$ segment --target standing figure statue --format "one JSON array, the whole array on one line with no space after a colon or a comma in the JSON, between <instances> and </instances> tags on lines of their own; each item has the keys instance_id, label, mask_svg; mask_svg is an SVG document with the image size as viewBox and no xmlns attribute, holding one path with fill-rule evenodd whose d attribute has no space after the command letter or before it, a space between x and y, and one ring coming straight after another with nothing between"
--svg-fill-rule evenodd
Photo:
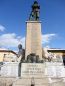
<instances>
[{"instance_id":1,"label":"standing figure statue","mask_svg":"<svg viewBox=\"0 0 65 86\"><path fill-rule=\"evenodd\" d=\"M19 44L18 47L19 50L18 55L19 58L18 59L19 62L23 62L25 59L25 50L23 49L21 44Z\"/></svg>"},{"instance_id":2,"label":"standing figure statue","mask_svg":"<svg viewBox=\"0 0 65 86\"><path fill-rule=\"evenodd\" d=\"M39 6L37 1L34 1L34 4L32 5L32 9L29 19L30 20L38 21L39 19L40 6Z\"/></svg>"}]
</instances>

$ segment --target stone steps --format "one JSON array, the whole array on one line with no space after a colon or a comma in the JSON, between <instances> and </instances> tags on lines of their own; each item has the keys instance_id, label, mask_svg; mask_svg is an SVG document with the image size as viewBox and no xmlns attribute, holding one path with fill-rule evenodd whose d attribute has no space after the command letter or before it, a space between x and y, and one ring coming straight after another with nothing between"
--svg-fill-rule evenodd
<instances>
[{"instance_id":1,"label":"stone steps","mask_svg":"<svg viewBox=\"0 0 65 86\"><path fill-rule=\"evenodd\" d=\"M62 80L64 79L60 78L51 78L46 77L42 78L34 78L34 82L35 86L65 86L65 84ZM30 86L31 84L32 79L30 78L21 78L19 79L13 83L13 86ZM50 82L51 79L52 82Z\"/></svg>"},{"instance_id":2,"label":"stone steps","mask_svg":"<svg viewBox=\"0 0 65 86\"><path fill-rule=\"evenodd\" d=\"M16 82L16 78L3 77L0 77L0 86L11 86L12 85L15 80Z\"/></svg>"},{"instance_id":3,"label":"stone steps","mask_svg":"<svg viewBox=\"0 0 65 86\"><path fill-rule=\"evenodd\" d=\"M34 78L34 80L35 86L65 86L65 82L63 82L63 78L58 78L52 77L54 78L43 77L45 78ZM11 86L31 86L31 80L33 79L29 78L16 78L18 79L14 78L0 78L0 86L9 86L13 83L13 85ZM50 82L51 80L52 82L53 83ZM6 82L6 85L5 84Z\"/></svg>"},{"instance_id":4,"label":"stone steps","mask_svg":"<svg viewBox=\"0 0 65 86\"><path fill-rule=\"evenodd\" d=\"M32 79L30 78L26 79L28 78L21 78L23 79L19 79L14 83L16 84L20 84L18 85L22 84L31 84ZM42 78L36 78L38 79L34 79L34 83L36 84L40 84L39 85L44 83L48 83L49 82L48 78L44 78L40 79ZM25 83L25 82L26 82L27 83Z\"/></svg>"}]
</instances>

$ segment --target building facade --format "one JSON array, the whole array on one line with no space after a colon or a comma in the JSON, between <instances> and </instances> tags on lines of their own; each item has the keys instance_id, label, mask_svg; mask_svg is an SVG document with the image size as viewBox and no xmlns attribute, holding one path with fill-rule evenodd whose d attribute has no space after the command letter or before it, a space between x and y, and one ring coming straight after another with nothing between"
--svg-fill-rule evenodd
<instances>
[{"instance_id":1,"label":"building facade","mask_svg":"<svg viewBox=\"0 0 65 86\"><path fill-rule=\"evenodd\" d=\"M8 50L0 50L0 62L5 62L3 61L8 62L12 62L16 61L17 57L17 55L14 51Z\"/></svg>"}]
</instances>

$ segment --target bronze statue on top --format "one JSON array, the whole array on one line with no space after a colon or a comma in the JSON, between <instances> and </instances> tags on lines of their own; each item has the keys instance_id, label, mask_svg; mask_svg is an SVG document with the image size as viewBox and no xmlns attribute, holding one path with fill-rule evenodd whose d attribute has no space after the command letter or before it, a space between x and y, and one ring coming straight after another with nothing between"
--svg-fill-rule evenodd
<instances>
[{"instance_id":1,"label":"bronze statue on top","mask_svg":"<svg viewBox=\"0 0 65 86\"><path fill-rule=\"evenodd\" d=\"M34 4L32 5L32 9L29 19L31 21L38 21L39 19L40 6L39 6L37 1L34 1Z\"/></svg>"}]
</instances>

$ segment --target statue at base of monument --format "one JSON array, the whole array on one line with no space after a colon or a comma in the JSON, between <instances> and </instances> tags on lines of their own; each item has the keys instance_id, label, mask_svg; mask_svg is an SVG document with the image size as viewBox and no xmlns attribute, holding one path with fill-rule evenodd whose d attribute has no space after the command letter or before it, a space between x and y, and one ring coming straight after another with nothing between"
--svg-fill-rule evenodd
<instances>
[{"instance_id":1,"label":"statue at base of monument","mask_svg":"<svg viewBox=\"0 0 65 86\"><path fill-rule=\"evenodd\" d=\"M37 1L34 1L34 4L32 6L32 10L29 17L30 22L31 20L34 21L38 21L39 19L40 6L39 6Z\"/></svg>"},{"instance_id":2,"label":"statue at base of monument","mask_svg":"<svg viewBox=\"0 0 65 86\"><path fill-rule=\"evenodd\" d=\"M17 58L18 62L24 62L25 58L25 50L23 49L21 44L19 44L18 47L19 50L18 55L18 60Z\"/></svg>"},{"instance_id":3,"label":"statue at base of monument","mask_svg":"<svg viewBox=\"0 0 65 86\"><path fill-rule=\"evenodd\" d=\"M40 60L38 55L34 54L36 53L32 53L27 56L27 61L25 62L30 63L43 63L43 60Z\"/></svg>"},{"instance_id":4,"label":"statue at base of monument","mask_svg":"<svg viewBox=\"0 0 65 86\"><path fill-rule=\"evenodd\" d=\"M47 48L43 49L43 55L42 56L44 61L55 62L62 62L63 61L62 56L63 55L60 55L53 53L47 51Z\"/></svg>"},{"instance_id":5,"label":"statue at base of monument","mask_svg":"<svg viewBox=\"0 0 65 86\"><path fill-rule=\"evenodd\" d=\"M44 61L48 61L51 62L52 60L52 54L47 51L47 48L44 48L43 51L43 55L42 56Z\"/></svg>"},{"instance_id":6,"label":"statue at base of monument","mask_svg":"<svg viewBox=\"0 0 65 86\"><path fill-rule=\"evenodd\" d=\"M27 62L32 63L36 63L37 60L36 55L35 53L31 53L31 54L27 56Z\"/></svg>"}]
</instances>

